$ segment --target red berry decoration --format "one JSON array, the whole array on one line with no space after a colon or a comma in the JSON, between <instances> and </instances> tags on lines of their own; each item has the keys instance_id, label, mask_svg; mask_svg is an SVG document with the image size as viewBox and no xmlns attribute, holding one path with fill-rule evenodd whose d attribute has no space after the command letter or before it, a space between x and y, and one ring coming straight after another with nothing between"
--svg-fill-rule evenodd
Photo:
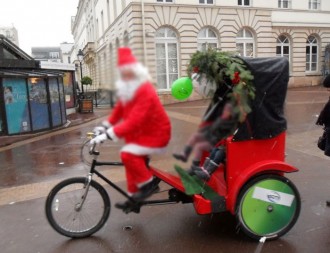
<instances>
[{"instance_id":1,"label":"red berry decoration","mask_svg":"<svg viewBox=\"0 0 330 253\"><path fill-rule=\"evenodd\" d=\"M234 74L234 78L232 79L232 83L236 85L237 84L240 82L239 72L235 72Z\"/></svg>"},{"instance_id":2,"label":"red berry decoration","mask_svg":"<svg viewBox=\"0 0 330 253\"><path fill-rule=\"evenodd\" d=\"M196 66L194 67L193 68L193 73L198 73L199 72L199 68Z\"/></svg>"}]
</instances>

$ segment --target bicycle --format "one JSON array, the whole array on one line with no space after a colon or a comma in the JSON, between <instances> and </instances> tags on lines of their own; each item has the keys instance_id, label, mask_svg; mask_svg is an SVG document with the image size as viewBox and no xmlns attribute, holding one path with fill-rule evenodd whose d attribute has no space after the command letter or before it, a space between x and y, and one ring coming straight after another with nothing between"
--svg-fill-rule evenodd
<instances>
[{"instance_id":1,"label":"bicycle","mask_svg":"<svg viewBox=\"0 0 330 253\"><path fill-rule=\"evenodd\" d=\"M101 162L97 160L100 152L96 150L96 143L90 149L89 154L93 156L88 175L85 177L76 177L67 179L59 183L52 189L47 198L45 208L46 212L46 216L51 226L59 233L65 236L73 238L81 238L90 236L101 229L106 222L110 214L111 208L111 201L109 196L104 187L93 179L93 175L95 174L127 199L129 204L123 211L126 213L134 212L139 214L141 206L175 203L182 201L186 203L191 203L192 201L189 197L180 192L175 189L169 189L169 199L142 201L138 202L132 198L124 191L95 168L101 166L123 166L122 162ZM89 138L93 137L94 133L88 133ZM83 147L88 144L88 141L84 143ZM162 180L158 179L158 183Z\"/></svg>"}]
</instances>

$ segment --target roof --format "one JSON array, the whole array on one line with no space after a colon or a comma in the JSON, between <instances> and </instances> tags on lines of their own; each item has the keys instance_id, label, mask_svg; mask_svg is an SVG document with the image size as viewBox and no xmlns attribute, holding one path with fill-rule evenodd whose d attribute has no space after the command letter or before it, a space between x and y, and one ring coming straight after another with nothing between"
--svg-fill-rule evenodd
<instances>
[{"instance_id":1,"label":"roof","mask_svg":"<svg viewBox=\"0 0 330 253\"><path fill-rule=\"evenodd\" d=\"M284 57L273 57L271 58L243 58L247 66L250 70L254 77L253 83L256 90L256 98L251 102L252 112L247 117L246 121L240 126L234 137L235 140L262 139L266 139L274 137L285 131L287 127L287 122L284 113L284 109L285 101L289 79L289 61Z\"/></svg>"},{"instance_id":2,"label":"roof","mask_svg":"<svg viewBox=\"0 0 330 253\"><path fill-rule=\"evenodd\" d=\"M34 60L31 56L26 53L15 44L5 37L4 35L0 34L0 47L1 47L8 52L7 58L8 56L9 58L11 54L12 56L10 59L16 58L14 59L30 60ZM4 57L6 60L6 55Z\"/></svg>"},{"instance_id":3,"label":"roof","mask_svg":"<svg viewBox=\"0 0 330 253\"><path fill-rule=\"evenodd\" d=\"M4 76L8 77L13 76L18 77L16 76L27 77L54 77L61 76L65 73L63 71L55 70L35 69L28 70L26 69L0 69L0 76Z\"/></svg>"}]
</instances>

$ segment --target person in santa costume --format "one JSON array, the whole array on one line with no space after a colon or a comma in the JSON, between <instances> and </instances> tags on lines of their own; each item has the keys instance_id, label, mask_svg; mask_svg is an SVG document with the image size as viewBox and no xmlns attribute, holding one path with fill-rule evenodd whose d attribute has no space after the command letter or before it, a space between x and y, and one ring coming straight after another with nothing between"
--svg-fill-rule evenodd
<instances>
[{"instance_id":1,"label":"person in santa costume","mask_svg":"<svg viewBox=\"0 0 330 253\"><path fill-rule=\"evenodd\" d=\"M96 127L94 132L101 133L91 140L91 144L102 142L107 139L111 139L115 141L123 138L126 143L121 150L121 158L126 170L127 187L128 193L135 200L140 201L148 197L158 189L158 180L154 179L146 164L146 160L149 155L163 152L170 140L171 134L171 128L170 121L161 103L153 86L150 81L150 77L148 71L142 64L137 61L130 48L118 48L118 61L119 79L116 83L118 101L107 121L102 123L102 126ZM117 207L121 208L126 203L117 203Z\"/></svg>"}]
</instances>

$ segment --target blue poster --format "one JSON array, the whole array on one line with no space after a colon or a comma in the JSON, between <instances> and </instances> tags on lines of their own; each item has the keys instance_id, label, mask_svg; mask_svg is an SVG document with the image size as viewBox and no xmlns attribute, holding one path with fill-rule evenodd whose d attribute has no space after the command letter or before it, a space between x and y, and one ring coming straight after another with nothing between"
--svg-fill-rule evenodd
<instances>
[{"instance_id":1,"label":"blue poster","mask_svg":"<svg viewBox=\"0 0 330 253\"><path fill-rule=\"evenodd\" d=\"M53 127L61 125L62 122L61 117L60 98L59 89L57 81L57 78L50 78L49 81L49 89L50 93L51 107L52 119Z\"/></svg>"},{"instance_id":2,"label":"blue poster","mask_svg":"<svg viewBox=\"0 0 330 253\"><path fill-rule=\"evenodd\" d=\"M25 79L13 78L4 78L3 80L4 98L6 113L8 133L11 134L16 134L30 131L30 123L28 109L27 96L26 81Z\"/></svg>"},{"instance_id":3,"label":"blue poster","mask_svg":"<svg viewBox=\"0 0 330 253\"><path fill-rule=\"evenodd\" d=\"M46 86L45 80L42 78L29 78L28 82L29 92L29 100L31 109L32 123L32 127L33 131L45 129L50 127L49 117L48 102Z\"/></svg>"},{"instance_id":4,"label":"blue poster","mask_svg":"<svg viewBox=\"0 0 330 253\"><path fill-rule=\"evenodd\" d=\"M66 115L66 106L64 94L63 90L64 86L63 88L63 83L61 78L57 79L59 80L59 85L60 99L62 111L62 122L65 123L67 122Z\"/></svg>"}]
</instances>

